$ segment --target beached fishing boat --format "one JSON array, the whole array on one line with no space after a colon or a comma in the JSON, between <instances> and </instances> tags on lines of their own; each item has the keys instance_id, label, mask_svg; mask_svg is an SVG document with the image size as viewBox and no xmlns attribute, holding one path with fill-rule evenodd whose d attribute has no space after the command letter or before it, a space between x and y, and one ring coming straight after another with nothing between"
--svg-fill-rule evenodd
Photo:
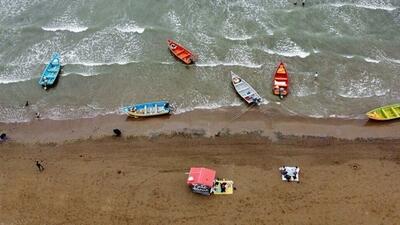
<instances>
[{"instance_id":1,"label":"beached fishing boat","mask_svg":"<svg viewBox=\"0 0 400 225\"><path fill-rule=\"evenodd\" d=\"M124 111L128 116L136 118L141 117L147 117L164 115L168 114L172 112L172 108L168 102L166 101L160 101L156 102L151 102L136 104L130 106L126 106L122 108L123 113Z\"/></svg>"},{"instance_id":2,"label":"beached fishing boat","mask_svg":"<svg viewBox=\"0 0 400 225\"><path fill-rule=\"evenodd\" d=\"M186 64L190 64L194 62L196 57L195 56L193 53L183 46L179 44L172 40L168 39L167 41L169 49L174 55Z\"/></svg>"},{"instance_id":3,"label":"beached fishing boat","mask_svg":"<svg viewBox=\"0 0 400 225\"><path fill-rule=\"evenodd\" d=\"M46 66L40 77L39 83L45 90L49 87L53 86L55 83L59 74L61 68L60 59L60 55L57 53L53 53L52 57L50 61Z\"/></svg>"},{"instance_id":4,"label":"beached fishing boat","mask_svg":"<svg viewBox=\"0 0 400 225\"><path fill-rule=\"evenodd\" d=\"M281 62L278 66L276 71L274 75L273 84L273 93L274 95L278 95L282 100L284 96L288 95L289 91L289 82L288 73L286 69L284 64Z\"/></svg>"},{"instance_id":5,"label":"beached fishing boat","mask_svg":"<svg viewBox=\"0 0 400 225\"><path fill-rule=\"evenodd\" d=\"M249 104L260 104L262 100L262 99L258 93L243 79L239 76L231 71L231 75L232 83L235 89L240 96Z\"/></svg>"},{"instance_id":6,"label":"beached fishing boat","mask_svg":"<svg viewBox=\"0 0 400 225\"><path fill-rule=\"evenodd\" d=\"M377 120L389 120L396 119L400 118L400 103L398 104L388 105L374 109L366 113L366 114L370 119Z\"/></svg>"}]
</instances>

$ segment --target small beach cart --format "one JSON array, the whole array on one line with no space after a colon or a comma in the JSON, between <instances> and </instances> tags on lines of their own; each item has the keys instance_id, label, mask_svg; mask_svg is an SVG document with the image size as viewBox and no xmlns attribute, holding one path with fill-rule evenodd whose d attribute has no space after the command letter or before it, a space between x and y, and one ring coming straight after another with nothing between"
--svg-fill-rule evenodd
<instances>
[{"instance_id":1,"label":"small beach cart","mask_svg":"<svg viewBox=\"0 0 400 225\"><path fill-rule=\"evenodd\" d=\"M220 195L233 194L234 187L233 186L233 181L229 180L221 179L216 178L216 171L214 170L202 167L192 167L189 172L189 175L187 181L187 185L191 188L192 192L204 195L209 195L213 194Z\"/></svg>"}]
</instances>

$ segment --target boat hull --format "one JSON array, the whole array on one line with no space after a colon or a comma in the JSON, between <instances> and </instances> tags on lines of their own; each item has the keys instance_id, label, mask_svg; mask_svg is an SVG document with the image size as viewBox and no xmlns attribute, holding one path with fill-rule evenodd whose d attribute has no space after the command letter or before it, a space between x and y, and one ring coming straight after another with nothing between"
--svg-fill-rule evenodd
<instances>
[{"instance_id":1,"label":"boat hull","mask_svg":"<svg viewBox=\"0 0 400 225\"><path fill-rule=\"evenodd\" d=\"M172 54L186 64L190 64L194 63L194 57L193 53L183 46L174 41L169 39L170 40L167 40L169 50L170 50Z\"/></svg>"},{"instance_id":2,"label":"boat hull","mask_svg":"<svg viewBox=\"0 0 400 225\"><path fill-rule=\"evenodd\" d=\"M388 105L374 109L366 113L369 119L383 121L389 120L398 119L400 118L400 103L398 104Z\"/></svg>"},{"instance_id":3,"label":"boat hull","mask_svg":"<svg viewBox=\"0 0 400 225\"><path fill-rule=\"evenodd\" d=\"M55 85L58 78L61 68L60 60L60 56L58 53L54 53L51 59L44 69L38 82L44 89L46 89Z\"/></svg>"},{"instance_id":4,"label":"boat hull","mask_svg":"<svg viewBox=\"0 0 400 225\"><path fill-rule=\"evenodd\" d=\"M140 117L152 117L156 116L167 115L171 113L172 109L170 105L167 101L160 101L156 102L150 102L137 104L130 106L126 106L122 108L122 111L126 113L129 117L139 118Z\"/></svg>"},{"instance_id":5,"label":"boat hull","mask_svg":"<svg viewBox=\"0 0 400 225\"><path fill-rule=\"evenodd\" d=\"M289 93L289 78L287 70L282 61L278 66L275 72L273 81L272 86L272 90L273 94L278 96L281 98L288 95Z\"/></svg>"},{"instance_id":6,"label":"boat hull","mask_svg":"<svg viewBox=\"0 0 400 225\"><path fill-rule=\"evenodd\" d=\"M231 73L231 77L232 83L235 89L239 96L240 96L249 104L260 104L262 100L261 96L243 79L239 76L232 72Z\"/></svg>"}]
</instances>

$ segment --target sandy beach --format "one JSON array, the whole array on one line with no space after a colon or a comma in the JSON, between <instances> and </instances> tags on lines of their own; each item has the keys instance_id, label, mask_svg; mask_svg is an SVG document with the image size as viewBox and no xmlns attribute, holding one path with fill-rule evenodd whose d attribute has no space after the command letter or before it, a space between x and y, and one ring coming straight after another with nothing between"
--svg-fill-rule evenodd
<instances>
[{"instance_id":1,"label":"sandy beach","mask_svg":"<svg viewBox=\"0 0 400 225\"><path fill-rule=\"evenodd\" d=\"M0 172L0 224L72 224L254 224L399 224L399 182L396 175L400 168L400 153L399 124L393 123L378 124L362 120L318 119L270 116L275 114L266 110L250 110L246 112L239 108L213 110L202 110L168 117L145 120L127 120L125 116L112 115L90 119L63 121L40 120L29 123L1 124L0 129L6 132L10 138L8 142L0 144L1 157ZM217 170L217 176L234 180L237 189L233 196L202 196L191 193L185 183L190 166L204 166ZM287 183L280 180L278 168L283 164L301 166L301 183ZM123 132L123 137L117 138L111 136L112 127L119 127ZM44 172L39 172L35 165L35 160L42 160L45 168Z\"/></svg>"}]
</instances>

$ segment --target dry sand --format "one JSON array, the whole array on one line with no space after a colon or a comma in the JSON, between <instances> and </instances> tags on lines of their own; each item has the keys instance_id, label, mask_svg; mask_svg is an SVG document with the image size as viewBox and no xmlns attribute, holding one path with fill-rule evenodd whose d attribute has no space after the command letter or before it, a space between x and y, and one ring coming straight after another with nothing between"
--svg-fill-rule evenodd
<instances>
[{"instance_id":1,"label":"dry sand","mask_svg":"<svg viewBox=\"0 0 400 225\"><path fill-rule=\"evenodd\" d=\"M305 224L310 225L333 224L400 225L400 183L398 176L400 169L400 152L399 125L395 123L380 124L354 120L321 120L291 117L283 118L273 118L266 112L251 111L238 118L239 109L208 112L202 111L142 121L128 121L120 116L110 116L72 121L36 121L25 124L0 124L0 131L6 131L11 141L0 144L0 225L27 224L31 225L126 224L247 224ZM237 189L232 196L203 196L191 193L185 183L187 177L186 173L191 166L205 166L217 170L217 176L234 180ZM278 168L283 164L301 166L300 183L287 183L280 180ZM113 126L123 129L124 138L109 137ZM35 166L35 160L43 160L46 169L40 173Z\"/></svg>"}]
</instances>

